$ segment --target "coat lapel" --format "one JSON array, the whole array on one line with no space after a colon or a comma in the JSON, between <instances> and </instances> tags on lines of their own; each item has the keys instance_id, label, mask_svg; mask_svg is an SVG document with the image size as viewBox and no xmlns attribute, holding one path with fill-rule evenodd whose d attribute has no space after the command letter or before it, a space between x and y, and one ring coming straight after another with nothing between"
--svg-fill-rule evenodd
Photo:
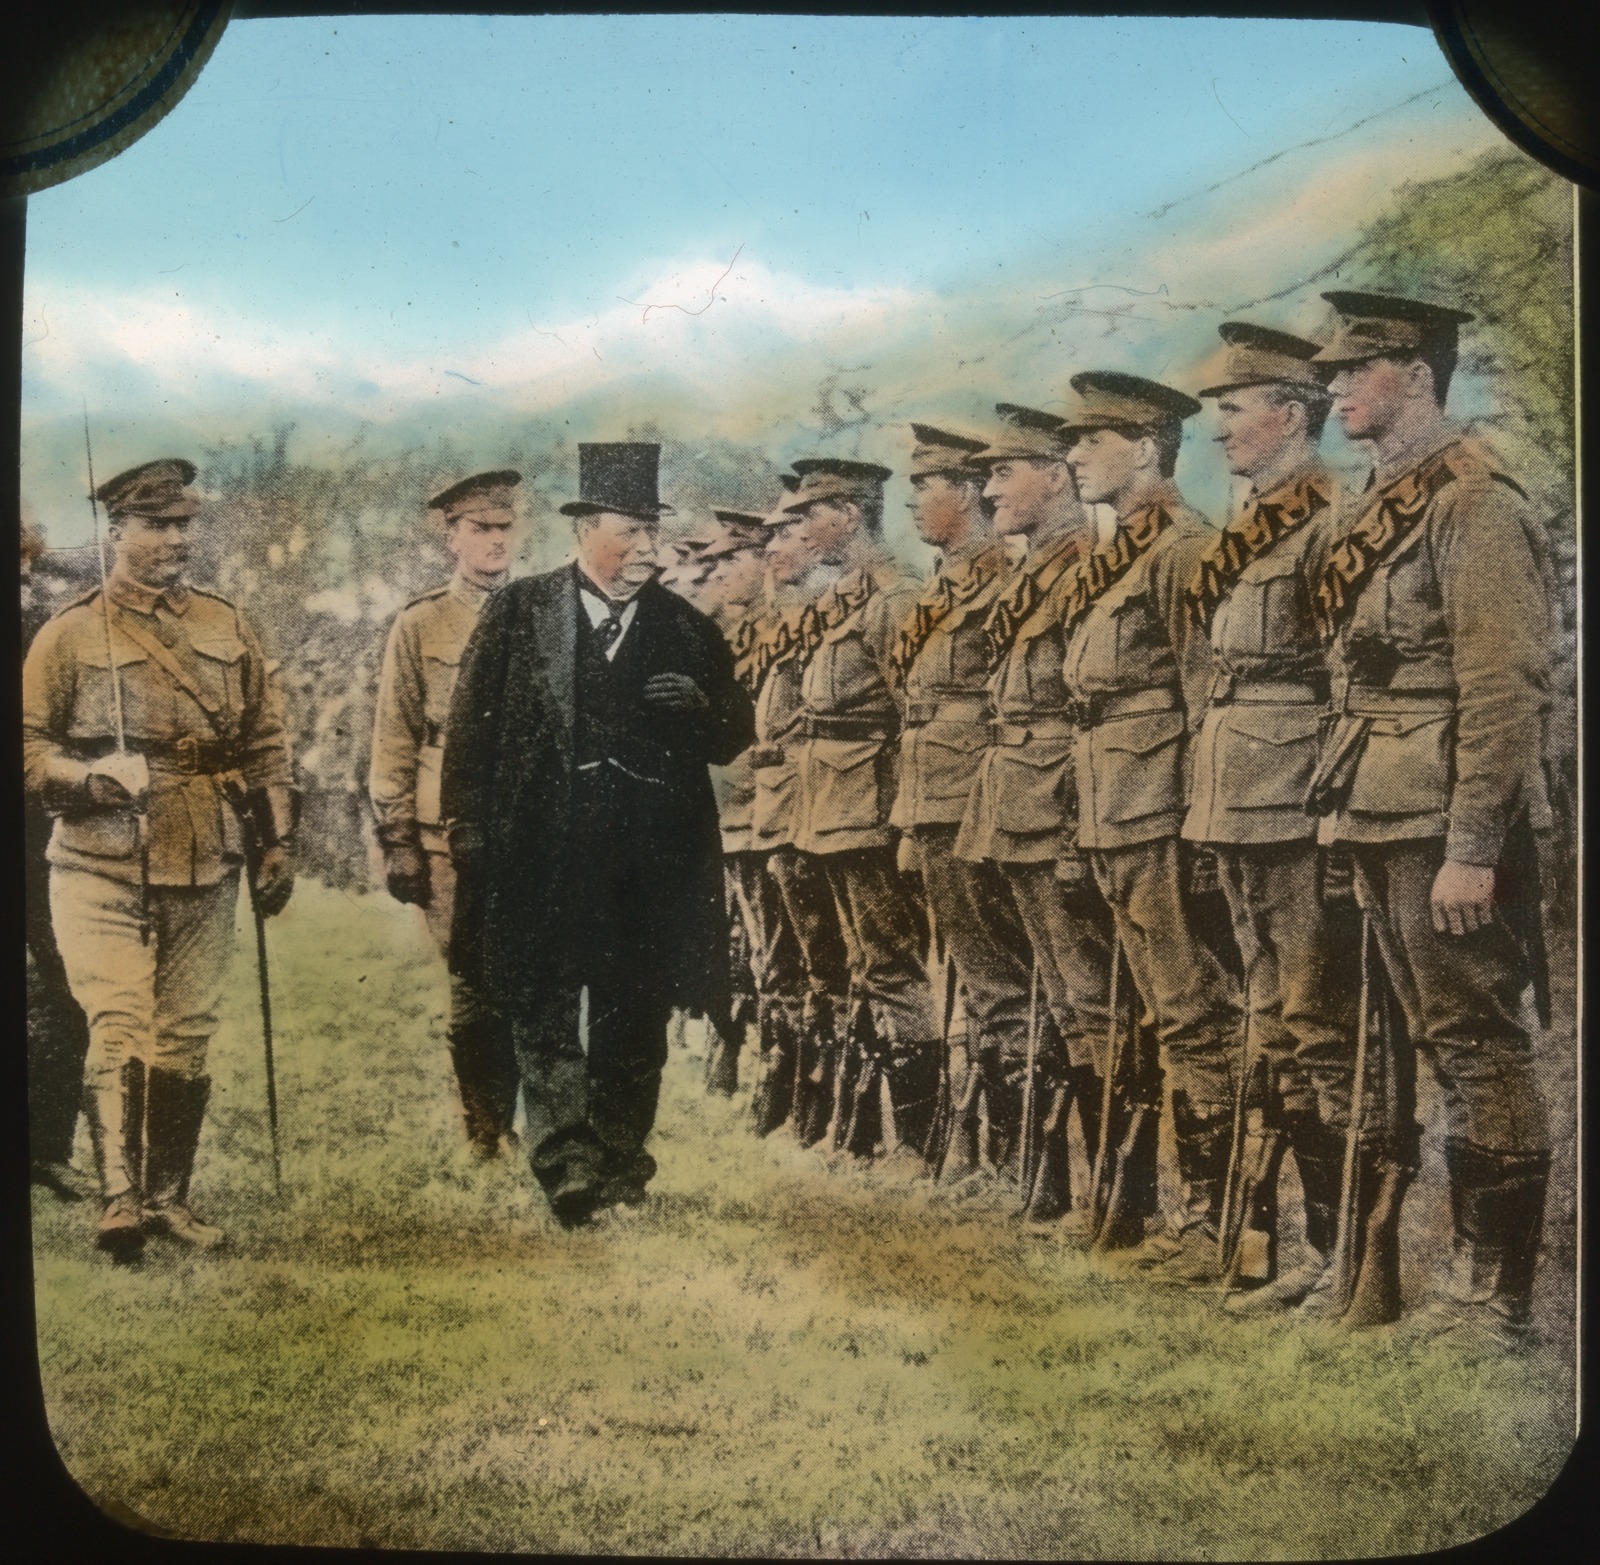
<instances>
[{"instance_id":1,"label":"coat lapel","mask_svg":"<svg viewBox=\"0 0 1600 1565\"><path fill-rule=\"evenodd\" d=\"M565 568L546 577L547 588L536 608L533 637L546 673L556 709L561 718L560 732L564 746L570 749L575 718L575 666L577 591L574 569Z\"/></svg>"}]
</instances>

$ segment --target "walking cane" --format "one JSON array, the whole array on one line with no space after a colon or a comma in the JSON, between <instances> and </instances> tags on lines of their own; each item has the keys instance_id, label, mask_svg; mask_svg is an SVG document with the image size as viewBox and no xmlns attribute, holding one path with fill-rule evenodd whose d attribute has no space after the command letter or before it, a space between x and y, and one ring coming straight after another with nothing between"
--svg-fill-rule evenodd
<instances>
[{"instance_id":1,"label":"walking cane","mask_svg":"<svg viewBox=\"0 0 1600 1565\"><path fill-rule=\"evenodd\" d=\"M957 976L953 956L946 954L944 961L944 988L941 1039L941 1074L939 1102L931 1144L936 1149L931 1181L937 1184L943 1172L956 1122L954 1084L950 1068L950 1041L957 984ZM969 1048L969 1072L972 1067Z\"/></svg>"}]
</instances>

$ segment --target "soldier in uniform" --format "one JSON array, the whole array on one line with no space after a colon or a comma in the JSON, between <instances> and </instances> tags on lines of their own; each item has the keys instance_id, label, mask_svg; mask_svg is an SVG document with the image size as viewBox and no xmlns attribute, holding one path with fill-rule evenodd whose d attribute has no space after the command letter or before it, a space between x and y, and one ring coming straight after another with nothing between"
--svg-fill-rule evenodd
<instances>
[{"instance_id":1,"label":"soldier in uniform","mask_svg":"<svg viewBox=\"0 0 1600 1565\"><path fill-rule=\"evenodd\" d=\"M1314 818L1304 809L1328 695L1327 671L1312 606L1334 535L1339 490L1317 451L1330 401L1311 359L1318 345L1270 328L1230 321L1219 328L1225 346L1215 380L1198 394L1215 401L1228 468L1251 485L1238 514L1208 545L1186 590L1191 618L1210 639L1214 664L1208 703L1195 744L1185 838L1212 846L1245 968L1246 1046L1242 1176L1267 1253L1246 1260L1241 1276L1263 1282L1275 1272L1275 1186L1285 1144L1295 1158L1304 1197L1304 1263L1267 1286L1229 1301L1243 1313L1264 1313L1299 1303L1315 1286L1332 1257L1351 1090L1358 989L1348 962L1359 937L1342 902L1325 902Z\"/></svg>"},{"instance_id":2,"label":"soldier in uniform","mask_svg":"<svg viewBox=\"0 0 1600 1565\"><path fill-rule=\"evenodd\" d=\"M1444 409L1465 312L1402 298L1342 291L1323 295L1339 314L1338 330L1315 360L1331 372L1332 403L1348 437L1371 447L1374 468L1323 573L1316 606L1332 651L1336 723L1314 789L1326 840L1350 848L1357 896L1371 923L1410 1038L1430 1060L1444 1096L1454 1231L1452 1264L1424 1318L1439 1328L1463 1323L1500 1341L1516 1340L1527 1331L1550 1162L1549 1132L1520 1003L1539 957L1535 836L1550 825L1542 758L1551 616L1545 546L1526 496L1492 452L1448 422ZM1415 1161L1415 1126L1396 1125L1364 1146L1361 1188L1372 1193Z\"/></svg>"},{"instance_id":3,"label":"soldier in uniform","mask_svg":"<svg viewBox=\"0 0 1600 1565\"><path fill-rule=\"evenodd\" d=\"M954 851L968 862L998 864L1025 931L1032 975L1023 1036L1010 1035L1001 1076L987 1085L991 1123L999 1131L1002 1153L1020 1152L1029 1030L1042 1112L1038 1163L1032 1189L1024 1192L1028 1214L1041 1223L1060 1218L1071 1206L1069 1130L1073 1105L1091 1161L1098 1147L1101 1102L1098 1058L1105 1037L1111 937L1107 910L1078 854L1072 761L1073 727L1061 674L1063 642L1057 605L1060 587L1093 546L1092 522L1081 505L1059 433L1059 417L1015 404L999 404L1000 429L973 461L985 472L996 532L1025 545L1023 560L994 601L983 626L993 722Z\"/></svg>"},{"instance_id":4,"label":"soldier in uniform","mask_svg":"<svg viewBox=\"0 0 1600 1565\"><path fill-rule=\"evenodd\" d=\"M980 1093L987 1097L992 1122L1000 1117L1006 1070L1025 1054L1031 961L1027 939L1004 877L992 862L957 858L954 845L988 738L988 653L984 622L1011 566L1005 543L993 539L981 495L987 474L971 460L987 442L915 423L910 503L920 540L940 551L939 566L900 629L891 657L904 698L899 788L890 822L908 838L924 888L935 936L965 998L967 1036L962 1058L946 1057L952 1108L943 1166L944 1176L959 1180L979 1170ZM941 984L947 1014L955 995Z\"/></svg>"},{"instance_id":5,"label":"soldier in uniform","mask_svg":"<svg viewBox=\"0 0 1600 1565\"><path fill-rule=\"evenodd\" d=\"M707 1089L730 1097L737 1090L737 1060L749 1022L758 1024L763 1002L763 961L760 902L764 892L776 896L764 882L763 853L754 851L751 841L751 818L754 796L753 771L748 748L725 767L715 769L730 935L731 1000L728 1037L713 1034L708 1055ZM715 617L734 651L736 674L748 690L749 653L761 627L765 535L762 516L730 509L715 509L719 531L701 546L698 559L705 576L698 606Z\"/></svg>"},{"instance_id":6,"label":"soldier in uniform","mask_svg":"<svg viewBox=\"0 0 1600 1565\"><path fill-rule=\"evenodd\" d=\"M234 605L184 582L191 520L198 510L192 463L170 458L123 471L100 487L116 557L105 595L98 588L65 608L38 632L23 668L24 775L27 788L56 818L48 851L52 919L71 990L89 1019L85 1088L103 1201L96 1242L116 1259L133 1259L150 1231L202 1249L223 1238L189 1206L189 1184L211 1084L204 1070L233 944L246 819L260 849L254 879L263 913L280 912L294 885L287 845L292 826L291 759L276 698L256 636Z\"/></svg>"},{"instance_id":7,"label":"soldier in uniform","mask_svg":"<svg viewBox=\"0 0 1600 1565\"><path fill-rule=\"evenodd\" d=\"M820 560L843 571L801 622L800 809L794 845L823 866L834 900L849 959L851 1002L844 1044L854 1043L855 1079L840 1075L835 1113L843 1113L846 1084L851 1089L845 1148L857 1156L871 1156L879 1138L879 1081L888 1080L895 1163L920 1168L926 1155L940 1084L938 1030L932 1011L921 919L897 865L895 838L888 818L894 795L898 717L891 652L914 595L881 547L882 487L890 472L871 463L815 457L792 464L801 481L784 510L804 518L803 533Z\"/></svg>"},{"instance_id":8,"label":"soldier in uniform","mask_svg":"<svg viewBox=\"0 0 1600 1565\"><path fill-rule=\"evenodd\" d=\"M1147 1238L1139 1261L1159 1263L1174 1282L1213 1278L1231 1140L1234 1062L1241 1019L1231 978L1196 931L1187 907L1178 835L1185 816L1191 735L1209 708L1210 647L1190 613L1185 591L1214 534L1181 497L1172 479L1185 420L1201 406L1185 394L1135 375L1090 371L1071 377L1077 403L1065 421L1070 463L1083 501L1114 508L1115 534L1082 563L1064 589L1065 679L1077 724L1074 762L1080 807L1079 839L1114 918L1116 934L1146 1020L1153 1028L1164 1060L1183 1198L1174 1233Z\"/></svg>"},{"instance_id":9,"label":"soldier in uniform","mask_svg":"<svg viewBox=\"0 0 1600 1565\"><path fill-rule=\"evenodd\" d=\"M790 993L789 1004L768 1009L762 1043L764 1067L753 1105L755 1130L765 1136L792 1116L796 1137L802 1146L814 1146L827 1132L836 1062L848 1008L849 974L837 912L821 862L794 847L799 815L803 661L801 627L812 604L839 577L838 567L822 562L806 535L803 517L785 511L781 502L764 519L771 608L741 676L755 701L756 744L751 753L753 780L751 843L762 852L781 915L767 971ZM799 488L798 474L779 475L787 496Z\"/></svg>"},{"instance_id":10,"label":"soldier in uniform","mask_svg":"<svg viewBox=\"0 0 1600 1565\"><path fill-rule=\"evenodd\" d=\"M368 788L390 895L423 911L430 934L442 954L448 951L457 884L440 809L440 782L445 726L463 651L489 594L507 580L516 519L513 494L521 475L508 469L467 476L432 497L427 508L440 516L457 569L447 584L412 601L395 619L387 640L374 717ZM512 1133L519 1077L508 1030L468 982L456 975L451 981L448 1038L470 1148L481 1159L495 1158Z\"/></svg>"}]
</instances>

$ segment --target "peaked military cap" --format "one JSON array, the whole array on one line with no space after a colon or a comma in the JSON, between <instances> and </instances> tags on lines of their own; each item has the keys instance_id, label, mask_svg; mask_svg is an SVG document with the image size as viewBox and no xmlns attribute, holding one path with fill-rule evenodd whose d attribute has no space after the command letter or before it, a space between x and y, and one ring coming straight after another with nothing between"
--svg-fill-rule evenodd
<instances>
[{"instance_id":1,"label":"peaked military cap","mask_svg":"<svg viewBox=\"0 0 1600 1565\"><path fill-rule=\"evenodd\" d=\"M448 524L467 518L509 517L514 514L511 492L521 481L520 473L509 469L483 472L459 480L434 495L427 503L428 509L441 511Z\"/></svg>"},{"instance_id":2,"label":"peaked military cap","mask_svg":"<svg viewBox=\"0 0 1600 1565\"><path fill-rule=\"evenodd\" d=\"M183 458L165 458L148 462L122 472L105 481L94 493L112 519L133 515L151 518L193 516L199 509L199 499L187 490L197 475L195 464Z\"/></svg>"},{"instance_id":3,"label":"peaked military cap","mask_svg":"<svg viewBox=\"0 0 1600 1565\"><path fill-rule=\"evenodd\" d=\"M981 438L950 432L925 423L914 422L910 425L915 443L909 475L912 479L933 476L963 476L974 478L972 458L985 448L986 442Z\"/></svg>"},{"instance_id":4,"label":"peaked military cap","mask_svg":"<svg viewBox=\"0 0 1600 1565\"><path fill-rule=\"evenodd\" d=\"M1341 317L1332 340L1320 349L1313 362L1331 368L1390 355L1407 356L1431 345L1454 345L1459 326L1475 319L1472 313L1407 298L1339 289L1321 295Z\"/></svg>"},{"instance_id":5,"label":"peaked military cap","mask_svg":"<svg viewBox=\"0 0 1600 1565\"><path fill-rule=\"evenodd\" d=\"M676 512L661 501L658 494L659 444L644 442L579 443L579 498L559 507L562 514L577 516L606 512L649 518Z\"/></svg>"},{"instance_id":6,"label":"peaked military cap","mask_svg":"<svg viewBox=\"0 0 1600 1565\"><path fill-rule=\"evenodd\" d=\"M1182 420L1200 411L1202 404L1183 392L1144 377L1117 371L1083 371L1071 377L1070 384L1077 401L1060 423L1064 434L1073 435L1099 428L1129 427L1146 431L1173 420Z\"/></svg>"},{"instance_id":7,"label":"peaked military cap","mask_svg":"<svg viewBox=\"0 0 1600 1565\"><path fill-rule=\"evenodd\" d=\"M1228 391L1250 385L1277 384L1325 392L1324 382L1310 362L1320 349L1318 344L1282 331L1245 322L1224 322L1218 329L1225 347L1208 367L1207 379L1215 376L1215 382L1196 393L1201 398L1221 396Z\"/></svg>"},{"instance_id":8,"label":"peaked military cap","mask_svg":"<svg viewBox=\"0 0 1600 1565\"><path fill-rule=\"evenodd\" d=\"M722 525L720 532L704 551L702 558L709 561L726 557L745 549L765 549L765 518L751 513L726 509L714 509L713 514Z\"/></svg>"},{"instance_id":9,"label":"peaked military cap","mask_svg":"<svg viewBox=\"0 0 1600 1565\"><path fill-rule=\"evenodd\" d=\"M1007 460L1065 460L1066 448L1060 437L1063 422L1059 415L1013 403L998 403L995 410L1001 421L1001 427L972 459L973 464L984 467Z\"/></svg>"},{"instance_id":10,"label":"peaked military cap","mask_svg":"<svg viewBox=\"0 0 1600 1565\"><path fill-rule=\"evenodd\" d=\"M799 480L792 497L782 505L785 511L798 514L819 501L860 499L875 494L892 475L891 470L877 464L844 458L820 457L799 459L791 465Z\"/></svg>"}]
</instances>

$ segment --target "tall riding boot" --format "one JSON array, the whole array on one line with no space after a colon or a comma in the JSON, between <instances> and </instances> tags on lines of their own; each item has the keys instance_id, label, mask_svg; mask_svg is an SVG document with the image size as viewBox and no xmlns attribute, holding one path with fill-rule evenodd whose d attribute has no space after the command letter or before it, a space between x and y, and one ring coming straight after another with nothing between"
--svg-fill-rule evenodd
<instances>
[{"instance_id":1,"label":"tall riding boot","mask_svg":"<svg viewBox=\"0 0 1600 1565\"><path fill-rule=\"evenodd\" d=\"M189 1186L211 1084L208 1077L191 1078L154 1068L148 1073L148 1159L144 1225L147 1231L165 1235L195 1248L212 1248L223 1242L223 1231L198 1219L188 1207Z\"/></svg>"},{"instance_id":2,"label":"tall riding boot","mask_svg":"<svg viewBox=\"0 0 1600 1565\"><path fill-rule=\"evenodd\" d=\"M840 1087L842 1045L838 1039L831 1010L819 1007L810 1018L796 1082L794 1109L796 1136L801 1146L809 1147L821 1142L840 1115L835 1100Z\"/></svg>"},{"instance_id":3,"label":"tall riding boot","mask_svg":"<svg viewBox=\"0 0 1600 1565\"><path fill-rule=\"evenodd\" d=\"M1231 1139L1231 1116L1226 1113L1198 1114L1182 1093L1174 1093L1174 1125L1179 1173L1184 1192L1175 1250L1155 1263L1159 1279L1186 1286L1213 1283L1220 1279L1218 1245Z\"/></svg>"},{"instance_id":4,"label":"tall riding boot","mask_svg":"<svg viewBox=\"0 0 1600 1565\"><path fill-rule=\"evenodd\" d=\"M841 1093L841 1103L846 1117L842 1130L835 1126L835 1145L854 1158L866 1160L874 1156L883 1137L882 1114L882 1082L886 1063L880 1053L877 1040L872 1038L870 1048L858 1029L853 1036L846 1039L842 1047L853 1062L853 1068L846 1073L849 1077L848 1095Z\"/></svg>"},{"instance_id":5,"label":"tall riding boot","mask_svg":"<svg viewBox=\"0 0 1600 1565\"><path fill-rule=\"evenodd\" d=\"M738 1010L730 1017L713 1019L708 1012L707 1025L710 1034L704 1081L706 1093L731 1098L736 1093L738 1085L738 1061L744 1038L745 1025Z\"/></svg>"},{"instance_id":6,"label":"tall riding boot","mask_svg":"<svg viewBox=\"0 0 1600 1565\"><path fill-rule=\"evenodd\" d=\"M1068 1133L1069 1113L1073 1099L1073 1088L1070 1081L1057 1083L1041 1082L1040 1087L1046 1094L1044 1113L1040 1122L1036 1160L1023 1215L1030 1221L1043 1224L1057 1221L1071 1208L1072 1192Z\"/></svg>"},{"instance_id":7,"label":"tall riding boot","mask_svg":"<svg viewBox=\"0 0 1600 1565\"><path fill-rule=\"evenodd\" d=\"M1302 1258L1294 1268L1255 1291L1230 1298L1227 1308L1241 1315L1269 1315L1300 1305L1323 1281L1332 1258L1337 1232L1337 1219L1345 1136L1343 1130L1327 1126L1314 1108L1289 1113L1285 1120L1285 1139L1294 1156L1303 1194L1305 1243Z\"/></svg>"},{"instance_id":8,"label":"tall riding boot","mask_svg":"<svg viewBox=\"0 0 1600 1565\"><path fill-rule=\"evenodd\" d=\"M454 1021L449 1030L449 1051L457 1081L467 1139L475 1154L482 1159L492 1158L499 1153L500 1129L488 1080L489 1045L487 1019L475 1018L469 1021Z\"/></svg>"},{"instance_id":9,"label":"tall riding boot","mask_svg":"<svg viewBox=\"0 0 1600 1565\"><path fill-rule=\"evenodd\" d=\"M930 1138L938 1103L940 1076L939 1045L931 1040L912 1044L897 1044L889 1050L884 1065L888 1086L896 1149L902 1148L925 1165L933 1153Z\"/></svg>"},{"instance_id":10,"label":"tall riding boot","mask_svg":"<svg viewBox=\"0 0 1600 1565\"><path fill-rule=\"evenodd\" d=\"M1070 1067L1068 1081L1072 1102L1075 1107L1087 1159L1091 1168L1098 1154L1100 1137L1104 1087L1103 1080L1092 1064Z\"/></svg>"},{"instance_id":11,"label":"tall riding boot","mask_svg":"<svg viewBox=\"0 0 1600 1565\"><path fill-rule=\"evenodd\" d=\"M1504 1344L1525 1340L1530 1331L1533 1287L1551 1164L1549 1152L1510 1153L1485 1150L1464 1139L1450 1138L1444 1147L1450 1176L1454 1224L1453 1253L1438 1305L1428 1315L1443 1318L1439 1326L1467 1325Z\"/></svg>"},{"instance_id":12,"label":"tall riding boot","mask_svg":"<svg viewBox=\"0 0 1600 1565\"><path fill-rule=\"evenodd\" d=\"M115 1074L93 1081L85 1092L85 1112L89 1122L103 1204L95 1242L117 1262L132 1262L143 1247L142 1212L146 1072L142 1060L128 1060Z\"/></svg>"}]
</instances>

